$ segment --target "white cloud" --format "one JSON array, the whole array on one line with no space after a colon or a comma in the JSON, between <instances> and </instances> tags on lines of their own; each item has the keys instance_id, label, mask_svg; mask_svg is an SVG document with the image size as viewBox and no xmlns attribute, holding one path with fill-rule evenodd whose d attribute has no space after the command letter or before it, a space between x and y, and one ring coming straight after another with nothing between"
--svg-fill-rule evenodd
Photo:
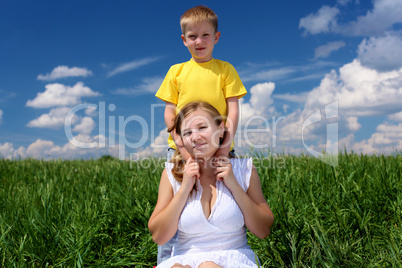
<instances>
[{"instance_id":1,"label":"white cloud","mask_svg":"<svg viewBox=\"0 0 402 268\"><path fill-rule=\"evenodd\" d=\"M86 109L85 110L85 115L92 117L96 117L100 114L99 113L98 109L90 108Z\"/></svg>"},{"instance_id":2,"label":"white cloud","mask_svg":"<svg viewBox=\"0 0 402 268\"><path fill-rule=\"evenodd\" d=\"M301 76L294 78L289 78L283 81L284 82L288 82L286 83L293 82L298 82L312 80L319 80L323 77L325 76L326 72L323 72L323 70L318 70L314 73L310 74Z\"/></svg>"},{"instance_id":3,"label":"white cloud","mask_svg":"<svg viewBox=\"0 0 402 268\"><path fill-rule=\"evenodd\" d=\"M380 71L388 71L398 69L402 67L402 39L401 35L393 33L393 35L389 34L385 36L381 37L372 37L369 39L364 39L358 48L358 57L363 65Z\"/></svg>"},{"instance_id":4,"label":"white cloud","mask_svg":"<svg viewBox=\"0 0 402 268\"><path fill-rule=\"evenodd\" d=\"M334 42L330 42L325 45L320 46L315 49L315 59L322 58L327 58L331 53L340 49L345 46L345 42L341 41L336 41Z\"/></svg>"},{"instance_id":5,"label":"white cloud","mask_svg":"<svg viewBox=\"0 0 402 268\"><path fill-rule=\"evenodd\" d=\"M402 122L402 110L401 112L392 114L387 116L389 117L388 118L395 121L400 122Z\"/></svg>"},{"instance_id":6,"label":"white cloud","mask_svg":"<svg viewBox=\"0 0 402 268\"><path fill-rule=\"evenodd\" d=\"M391 29L394 24L402 22L402 1L398 0L374 0L374 6L372 10L367 12L366 15L358 17L357 20L346 25L341 28L341 32L347 35L364 36L381 35L386 31Z\"/></svg>"},{"instance_id":7,"label":"white cloud","mask_svg":"<svg viewBox=\"0 0 402 268\"><path fill-rule=\"evenodd\" d=\"M68 142L62 147L55 146L51 151L52 156L56 157L67 158L95 158L99 157L103 155L110 155L115 157L119 157L119 150L121 149L118 145L110 146L108 144L108 140L103 135L92 136L85 134L79 134L75 136L74 135L74 139L87 145L92 148L81 148L76 146L72 143ZM100 143L107 145L105 146L99 147Z\"/></svg>"},{"instance_id":8,"label":"white cloud","mask_svg":"<svg viewBox=\"0 0 402 268\"><path fill-rule=\"evenodd\" d=\"M283 108L284 113L287 113L287 111L290 106L286 104L285 105L284 103Z\"/></svg>"},{"instance_id":9,"label":"white cloud","mask_svg":"<svg viewBox=\"0 0 402 268\"><path fill-rule=\"evenodd\" d=\"M277 80L282 79L293 73L297 71L295 68L291 67L280 67L282 68L277 68L273 69L254 72L254 70L252 73L248 74L242 75L242 81L246 82L251 81L273 81Z\"/></svg>"},{"instance_id":10,"label":"white cloud","mask_svg":"<svg viewBox=\"0 0 402 268\"><path fill-rule=\"evenodd\" d=\"M86 117L82 118L80 123L74 126L73 131L79 132L81 134L89 135L95 127L96 125L94 121L91 117Z\"/></svg>"},{"instance_id":11,"label":"white cloud","mask_svg":"<svg viewBox=\"0 0 402 268\"><path fill-rule=\"evenodd\" d=\"M240 101L240 124L248 124L251 117L257 115L259 116L264 115L268 112L274 113L274 109L271 105L273 104L273 100L271 96L275 88L275 83L269 82L265 82L267 83L262 83L254 85L249 92L250 96L251 94L249 102L244 102L243 98Z\"/></svg>"},{"instance_id":12,"label":"white cloud","mask_svg":"<svg viewBox=\"0 0 402 268\"><path fill-rule=\"evenodd\" d=\"M273 95L273 98L284 100L290 102L304 103L307 99L309 92L301 92L303 93L293 94L286 93L284 94L277 94Z\"/></svg>"},{"instance_id":13,"label":"white cloud","mask_svg":"<svg viewBox=\"0 0 402 268\"><path fill-rule=\"evenodd\" d=\"M302 132L302 126L304 121L303 117L303 113L302 110L298 109L290 114L286 115L287 116L276 125L278 125L277 129L277 133L275 133L278 137L278 141L285 142L288 144L289 142L294 141L300 142L302 137L301 138ZM308 137L308 131L311 129L306 129L307 132L305 133Z\"/></svg>"},{"instance_id":14,"label":"white cloud","mask_svg":"<svg viewBox=\"0 0 402 268\"><path fill-rule=\"evenodd\" d=\"M310 14L306 17L302 18L299 23L299 28L304 28L304 34L309 34L307 33L313 34L324 33L332 31L337 28L337 16L340 12L338 8L335 7L323 6L314 14Z\"/></svg>"},{"instance_id":15,"label":"white cloud","mask_svg":"<svg viewBox=\"0 0 402 268\"><path fill-rule=\"evenodd\" d=\"M121 95L132 95L136 96L146 94L153 93L153 95L157 91L161 84L163 80L163 78L158 77L154 77L152 78L146 78L142 80L142 84L136 87L130 88L121 88L114 91L113 92L114 94Z\"/></svg>"},{"instance_id":16,"label":"white cloud","mask_svg":"<svg viewBox=\"0 0 402 268\"><path fill-rule=\"evenodd\" d=\"M0 126L2 124L3 120L3 112L0 108Z\"/></svg>"},{"instance_id":17,"label":"white cloud","mask_svg":"<svg viewBox=\"0 0 402 268\"><path fill-rule=\"evenodd\" d=\"M85 68L74 67L70 68L67 66L59 66L55 68L54 68L52 72L45 75L41 74L37 76L38 80L43 80L48 81L69 77L86 77L92 75L91 71Z\"/></svg>"},{"instance_id":18,"label":"white cloud","mask_svg":"<svg viewBox=\"0 0 402 268\"><path fill-rule=\"evenodd\" d=\"M5 103L10 102L13 98L17 97L18 94L16 92L12 92L0 89L0 103Z\"/></svg>"},{"instance_id":19,"label":"white cloud","mask_svg":"<svg viewBox=\"0 0 402 268\"><path fill-rule=\"evenodd\" d=\"M305 110L310 111L322 107L336 100L339 100L339 107L343 114L354 116L360 116L381 115L393 113L400 111L402 95L402 68L398 71L384 72L377 72L376 70L370 69L361 65L359 60L354 60L353 62L345 65L339 69L339 76L334 70L323 78L320 85L311 91L305 105Z\"/></svg>"},{"instance_id":20,"label":"white cloud","mask_svg":"<svg viewBox=\"0 0 402 268\"><path fill-rule=\"evenodd\" d=\"M273 103L271 96L275 88L275 83L269 82L265 82L267 83L261 83L257 84L252 87L251 86L250 93L251 97L250 98L250 103L253 108L257 113L261 113L268 107Z\"/></svg>"},{"instance_id":21,"label":"white cloud","mask_svg":"<svg viewBox=\"0 0 402 268\"><path fill-rule=\"evenodd\" d=\"M22 147L22 146L17 149L14 148L12 143L9 143L7 142L3 144L0 143L0 159L2 158L13 159L17 159L21 157L25 157L25 148Z\"/></svg>"},{"instance_id":22,"label":"white cloud","mask_svg":"<svg viewBox=\"0 0 402 268\"><path fill-rule=\"evenodd\" d=\"M297 66L298 65L288 66L279 66L278 62L273 68L272 65L274 64L256 64L248 63L246 68L240 69L239 74L243 82L248 82L252 81L259 82L271 81L275 82L282 81L283 83L287 83L310 80L316 80L322 78L325 74L327 69L331 68L331 66L338 65L337 63L326 61L316 60L310 64Z\"/></svg>"},{"instance_id":23,"label":"white cloud","mask_svg":"<svg viewBox=\"0 0 402 268\"><path fill-rule=\"evenodd\" d=\"M53 145L55 144L51 141L46 141L39 139L33 143L29 145L26 151L27 156L37 158L44 158L50 155L51 155L52 150L56 150L60 149L60 147Z\"/></svg>"},{"instance_id":24,"label":"white cloud","mask_svg":"<svg viewBox=\"0 0 402 268\"><path fill-rule=\"evenodd\" d=\"M323 6L314 14L309 14L308 16L301 19L299 24L299 28L304 28L304 34L310 33L311 34L327 33L329 32L338 33L351 36L374 36L381 35L386 31L391 30L394 25L402 22L402 1L398 0L374 0L373 9L368 11L365 15L359 17L354 21L348 22L341 25L337 21L340 10L336 7ZM337 1L342 7L347 1Z\"/></svg>"},{"instance_id":25,"label":"white cloud","mask_svg":"<svg viewBox=\"0 0 402 268\"><path fill-rule=\"evenodd\" d=\"M36 108L47 108L59 106L69 106L76 105L81 103L81 98L86 97L92 97L99 96L100 93L92 91L89 87L85 87L82 82L78 82L72 87L57 83L49 84L45 86L46 90L42 93L38 93L35 99L27 101L26 106Z\"/></svg>"},{"instance_id":26,"label":"white cloud","mask_svg":"<svg viewBox=\"0 0 402 268\"><path fill-rule=\"evenodd\" d=\"M140 60L136 60L126 63L120 65L113 70L108 73L107 76L107 77L111 77L117 74L133 70L146 65L150 64L159 60L161 58L159 57L152 57L148 58L145 58Z\"/></svg>"},{"instance_id":27,"label":"white cloud","mask_svg":"<svg viewBox=\"0 0 402 268\"><path fill-rule=\"evenodd\" d=\"M62 127L64 124L66 115L70 110L70 108L66 107L58 107L60 108L55 108L50 110L49 113L41 115L40 117L29 122L26 126L30 127L49 128L54 129Z\"/></svg>"},{"instance_id":28,"label":"white cloud","mask_svg":"<svg viewBox=\"0 0 402 268\"><path fill-rule=\"evenodd\" d=\"M150 156L155 157L159 156L160 157L166 157L167 155L168 150L169 146L168 146L167 142L169 135L168 131L167 133L167 128L163 128L159 133L157 137L152 141L151 140L151 145L144 148L141 148L137 150L137 152L132 155L131 156L131 160L139 160Z\"/></svg>"},{"instance_id":29,"label":"white cloud","mask_svg":"<svg viewBox=\"0 0 402 268\"><path fill-rule=\"evenodd\" d=\"M347 127L350 128L348 129L354 132L360 129L361 127L361 126L358 122L358 118L354 116L351 116L346 118L347 123Z\"/></svg>"},{"instance_id":30,"label":"white cloud","mask_svg":"<svg viewBox=\"0 0 402 268\"><path fill-rule=\"evenodd\" d=\"M348 4L351 0L337 0L337 4L342 5L343 6Z\"/></svg>"},{"instance_id":31,"label":"white cloud","mask_svg":"<svg viewBox=\"0 0 402 268\"><path fill-rule=\"evenodd\" d=\"M4 157L10 158L26 157L54 159L55 158L69 159L80 158L96 158L105 155L111 155L115 157L119 156L119 146L114 146L98 147L100 140L106 144L108 144L104 136L98 136L92 137L85 134L80 134L74 137L78 141L87 143L89 145L93 146L93 148L80 148L75 146L69 142L62 146L55 145L53 141L43 140L39 139L29 145L27 149L23 147L16 149L13 148L13 144L8 143L0 144L0 153L4 155Z\"/></svg>"},{"instance_id":32,"label":"white cloud","mask_svg":"<svg viewBox=\"0 0 402 268\"><path fill-rule=\"evenodd\" d=\"M380 153L391 153L397 150L402 150L402 123L396 125L392 125L386 122L377 127L377 132L373 133L369 139L358 142L353 143L351 147L355 151L367 154L370 154L375 152Z\"/></svg>"},{"instance_id":33,"label":"white cloud","mask_svg":"<svg viewBox=\"0 0 402 268\"><path fill-rule=\"evenodd\" d=\"M402 135L402 123L401 123L397 125L393 125L388 123L385 123L378 126L377 127L377 131L391 134L393 133L397 133L397 135Z\"/></svg>"},{"instance_id":34,"label":"white cloud","mask_svg":"<svg viewBox=\"0 0 402 268\"><path fill-rule=\"evenodd\" d=\"M347 131L354 132L362 128L358 121L358 116L386 115L393 114L388 118L401 122L402 116L400 101L402 97L402 71L381 72L362 66L358 59L339 68L339 74L334 70L325 76L318 87L308 93L304 109L295 111L282 120L277 125L276 132L272 135L260 134L256 141L276 137L277 150L283 143L294 152L298 148L303 151L303 146L301 146L303 132L303 140L309 146L319 152L323 149L329 149L325 147L327 135L327 123L338 123L341 127L346 125ZM401 125L382 124L377 129L377 133L367 140L355 143L353 133L346 133L347 137L339 140L340 149L347 143L347 149L367 153L380 152L389 153L393 151L396 146L401 146ZM303 125L308 117L318 110L322 109L337 100L339 101L338 117L331 121L321 119L321 114L316 123L303 129ZM290 96L281 99L291 100Z\"/></svg>"}]
</instances>

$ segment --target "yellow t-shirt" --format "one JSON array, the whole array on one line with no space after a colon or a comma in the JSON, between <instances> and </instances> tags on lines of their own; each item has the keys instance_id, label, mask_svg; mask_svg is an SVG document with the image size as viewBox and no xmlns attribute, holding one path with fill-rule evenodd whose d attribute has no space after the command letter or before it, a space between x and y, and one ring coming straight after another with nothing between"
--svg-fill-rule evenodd
<instances>
[{"instance_id":1,"label":"yellow t-shirt","mask_svg":"<svg viewBox=\"0 0 402 268\"><path fill-rule=\"evenodd\" d=\"M227 116L226 99L230 97L238 97L239 99L244 96L247 92L238 75L235 69L230 63L215 59L202 63L197 63L192 60L171 66L165 78L155 96L166 102L170 102L176 105L178 112L186 104L193 101L203 101L207 102L216 108L222 116ZM168 143L170 147L176 149L174 141L169 134Z\"/></svg>"}]
</instances>

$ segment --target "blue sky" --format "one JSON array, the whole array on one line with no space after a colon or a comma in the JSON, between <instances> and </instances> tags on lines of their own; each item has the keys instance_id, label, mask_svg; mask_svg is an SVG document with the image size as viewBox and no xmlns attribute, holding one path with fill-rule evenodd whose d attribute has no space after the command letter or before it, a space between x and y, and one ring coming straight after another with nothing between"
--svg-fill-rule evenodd
<instances>
[{"instance_id":1,"label":"blue sky","mask_svg":"<svg viewBox=\"0 0 402 268\"><path fill-rule=\"evenodd\" d=\"M398 0L379 0L247 1L232 6L223 1L19 1L2 1L0 12L0 154L7 158L95 158L105 154L128 158L165 154L167 136L163 119L163 102L153 97L170 66L191 59L180 38L179 16L187 9L200 4L207 5L218 14L221 37L214 51L213 57L230 62L237 70L249 93L240 102L241 119L235 140L237 150L244 153L251 149L276 152L318 154L323 151L334 152L338 149L366 153L391 153L402 148L402 15L402 2Z\"/></svg>"}]
</instances>

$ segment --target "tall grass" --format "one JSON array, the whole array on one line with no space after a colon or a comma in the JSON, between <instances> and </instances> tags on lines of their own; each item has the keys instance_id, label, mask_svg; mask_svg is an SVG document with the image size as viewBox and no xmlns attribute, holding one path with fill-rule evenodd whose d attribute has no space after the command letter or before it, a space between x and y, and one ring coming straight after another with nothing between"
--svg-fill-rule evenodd
<instances>
[{"instance_id":1,"label":"tall grass","mask_svg":"<svg viewBox=\"0 0 402 268\"><path fill-rule=\"evenodd\" d=\"M163 166L158 160L136 163L104 158L100 160L46 161L29 159L12 161L0 159L0 267L103 267L118 266L151 267L156 264L157 247L153 242L147 228L147 223L157 199L158 185ZM249 244L258 255L263 267L402 267L402 201L401 156L363 155L345 153L338 156L339 165L334 168L314 158L303 156L265 156L256 153L254 162L260 175L263 191L275 216L275 223L269 237L261 241L249 233Z\"/></svg>"},{"instance_id":2,"label":"tall grass","mask_svg":"<svg viewBox=\"0 0 402 268\"><path fill-rule=\"evenodd\" d=\"M280 168L272 164L267 168L260 164L261 157L257 158L256 166L260 175L264 193L275 215L275 224L269 238L261 241L250 235L250 242L258 253L265 267L402 267L402 201L401 156L371 156L344 153L338 156L339 165L334 168L317 159L305 156L285 156L286 168ZM275 162L272 157L267 160Z\"/></svg>"},{"instance_id":3,"label":"tall grass","mask_svg":"<svg viewBox=\"0 0 402 268\"><path fill-rule=\"evenodd\" d=\"M147 227L147 221L151 214L156 201L157 185L159 181L161 168L155 166L139 170L136 165L116 160L108 161L39 161L30 159L19 161L0 160L0 267L46 266L51 267L126 266L130 265L150 267L155 260L156 247L149 234Z\"/></svg>"}]
</instances>

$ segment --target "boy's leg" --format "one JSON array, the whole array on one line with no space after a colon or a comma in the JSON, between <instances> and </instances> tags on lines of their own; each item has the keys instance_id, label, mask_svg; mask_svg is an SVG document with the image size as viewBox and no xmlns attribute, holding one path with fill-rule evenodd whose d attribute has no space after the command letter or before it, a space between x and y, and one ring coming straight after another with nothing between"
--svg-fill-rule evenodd
<instances>
[{"instance_id":1,"label":"boy's leg","mask_svg":"<svg viewBox=\"0 0 402 268\"><path fill-rule=\"evenodd\" d=\"M172 148L169 148L167 154L167 162L169 162L172 158L176 150Z\"/></svg>"},{"instance_id":2,"label":"boy's leg","mask_svg":"<svg viewBox=\"0 0 402 268\"><path fill-rule=\"evenodd\" d=\"M178 237L177 231L176 234L167 242L163 245L162 246L158 245L158 250L157 263L158 265L162 262L169 259L171 257L172 249L177 240L177 235Z\"/></svg>"},{"instance_id":3,"label":"boy's leg","mask_svg":"<svg viewBox=\"0 0 402 268\"><path fill-rule=\"evenodd\" d=\"M233 148L229 153L229 157L232 158L239 158L239 156L235 151Z\"/></svg>"},{"instance_id":4,"label":"boy's leg","mask_svg":"<svg viewBox=\"0 0 402 268\"><path fill-rule=\"evenodd\" d=\"M170 258L171 257L172 249L172 248L176 242L178 234L177 233L167 242L163 245L162 246L158 245L158 249L157 262L158 265L162 262ZM175 150L171 148L168 149L167 158L167 162L169 162L173 156Z\"/></svg>"}]
</instances>

